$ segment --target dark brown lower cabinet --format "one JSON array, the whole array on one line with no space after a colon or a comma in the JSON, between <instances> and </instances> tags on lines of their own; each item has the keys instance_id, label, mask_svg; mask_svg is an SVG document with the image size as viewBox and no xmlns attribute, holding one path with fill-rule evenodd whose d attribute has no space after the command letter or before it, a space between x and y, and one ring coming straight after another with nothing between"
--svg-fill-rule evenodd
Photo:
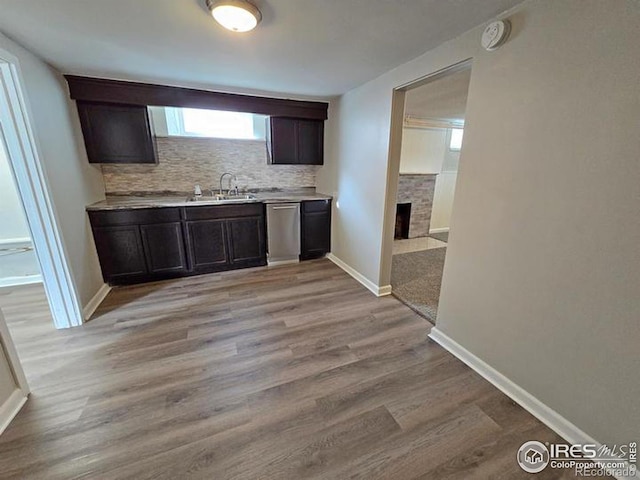
<instances>
[{"instance_id":1,"label":"dark brown lower cabinet","mask_svg":"<svg viewBox=\"0 0 640 480\"><path fill-rule=\"evenodd\" d=\"M142 209L107 211L90 211L89 213L104 279L111 284L126 284L240 268L266 265L264 204L248 204L246 205Z\"/></svg>"},{"instance_id":2,"label":"dark brown lower cabinet","mask_svg":"<svg viewBox=\"0 0 640 480\"><path fill-rule=\"evenodd\" d=\"M300 260L306 260L322 257L331 251L331 200L315 200L311 201L302 202L301 207L301 251Z\"/></svg>"},{"instance_id":3,"label":"dark brown lower cabinet","mask_svg":"<svg viewBox=\"0 0 640 480\"><path fill-rule=\"evenodd\" d=\"M116 283L118 280L146 275L147 270L139 227L134 225L126 226L112 226L94 227L93 232L103 274L105 281Z\"/></svg>"},{"instance_id":4,"label":"dark brown lower cabinet","mask_svg":"<svg viewBox=\"0 0 640 480\"><path fill-rule=\"evenodd\" d=\"M227 231L229 246L230 260L231 264L238 264L260 262L266 254L265 231L264 217L257 217L238 218L227 221Z\"/></svg>"},{"instance_id":5,"label":"dark brown lower cabinet","mask_svg":"<svg viewBox=\"0 0 640 480\"><path fill-rule=\"evenodd\" d=\"M185 251L184 238L181 222L158 224L140 225L143 247L146 259L148 273L152 274L173 273L178 273L185 272L188 268Z\"/></svg>"},{"instance_id":6,"label":"dark brown lower cabinet","mask_svg":"<svg viewBox=\"0 0 640 480\"><path fill-rule=\"evenodd\" d=\"M187 228L188 236L190 247L190 254L193 270L197 272L204 272L228 265L228 259L229 257L227 248L225 220L200 220L196 221L187 221Z\"/></svg>"},{"instance_id":7,"label":"dark brown lower cabinet","mask_svg":"<svg viewBox=\"0 0 640 480\"><path fill-rule=\"evenodd\" d=\"M263 204L254 204L245 206L221 207L205 207L198 210L187 209L186 218L198 218L198 220L187 220L187 225L189 249L193 269L195 273L202 273L248 267L266 265L265 217ZM235 215L231 218L225 218L226 215ZM239 216L244 214L248 216Z\"/></svg>"}]
</instances>

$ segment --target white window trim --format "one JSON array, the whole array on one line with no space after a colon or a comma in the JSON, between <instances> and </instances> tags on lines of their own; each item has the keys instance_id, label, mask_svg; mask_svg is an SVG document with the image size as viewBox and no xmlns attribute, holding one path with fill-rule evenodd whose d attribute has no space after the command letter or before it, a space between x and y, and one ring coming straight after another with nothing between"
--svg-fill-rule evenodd
<instances>
[{"instance_id":1,"label":"white window trim","mask_svg":"<svg viewBox=\"0 0 640 480\"><path fill-rule=\"evenodd\" d=\"M182 112L180 109L181 108L173 107L168 108L166 106L163 110L165 115L167 127L168 136L188 136L185 134L184 119ZM176 131L180 134L171 133L172 131Z\"/></svg>"}]
</instances>

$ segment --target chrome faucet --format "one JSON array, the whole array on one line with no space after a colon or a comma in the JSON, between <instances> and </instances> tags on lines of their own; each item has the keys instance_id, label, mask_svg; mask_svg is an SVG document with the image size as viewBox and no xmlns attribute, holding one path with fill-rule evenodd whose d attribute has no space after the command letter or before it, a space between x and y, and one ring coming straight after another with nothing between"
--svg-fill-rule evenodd
<instances>
[{"instance_id":1,"label":"chrome faucet","mask_svg":"<svg viewBox=\"0 0 640 480\"><path fill-rule=\"evenodd\" d=\"M235 189L235 195L238 195L237 179L237 175L227 172L226 172L221 175L219 185L219 195L224 195L223 186L223 181L224 177L228 175L230 176L229 180L229 184L228 193L230 194L232 190L231 183L232 185L232 181L236 184Z\"/></svg>"}]
</instances>

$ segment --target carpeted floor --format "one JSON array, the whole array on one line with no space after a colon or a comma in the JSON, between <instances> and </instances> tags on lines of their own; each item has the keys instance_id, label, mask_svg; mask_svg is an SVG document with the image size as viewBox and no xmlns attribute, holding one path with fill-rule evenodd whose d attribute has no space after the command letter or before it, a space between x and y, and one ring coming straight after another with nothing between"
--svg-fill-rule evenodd
<instances>
[{"instance_id":1,"label":"carpeted floor","mask_svg":"<svg viewBox=\"0 0 640 480\"><path fill-rule=\"evenodd\" d=\"M413 309L434 323L436 318L445 257L446 248L437 248L397 255L393 255L391 282L393 294Z\"/></svg>"},{"instance_id":2,"label":"carpeted floor","mask_svg":"<svg viewBox=\"0 0 640 480\"><path fill-rule=\"evenodd\" d=\"M430 233L429 236L436 239L444 242L447 243L448 241L449 232L448 231L446 232Z\"/></svg>"}]
</instances>

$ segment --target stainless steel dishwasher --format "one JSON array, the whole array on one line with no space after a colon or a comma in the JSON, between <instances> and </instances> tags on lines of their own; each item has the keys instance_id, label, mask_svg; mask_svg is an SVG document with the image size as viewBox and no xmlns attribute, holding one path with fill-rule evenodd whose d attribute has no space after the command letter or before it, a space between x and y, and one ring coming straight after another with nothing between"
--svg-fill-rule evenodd
<instances>
[{"instance_id":1,"label":"stainless steel dishwasher","mask_svg":"<svg viewBox=\"0 0 640 480\"><path fill-rule=\"evenodd\" d=\"M269 265L285 263L291 263L299 261L300 249L300 203L267 204L267 222L268 252L267 259Z\"/></svg>"}]
</instances>

